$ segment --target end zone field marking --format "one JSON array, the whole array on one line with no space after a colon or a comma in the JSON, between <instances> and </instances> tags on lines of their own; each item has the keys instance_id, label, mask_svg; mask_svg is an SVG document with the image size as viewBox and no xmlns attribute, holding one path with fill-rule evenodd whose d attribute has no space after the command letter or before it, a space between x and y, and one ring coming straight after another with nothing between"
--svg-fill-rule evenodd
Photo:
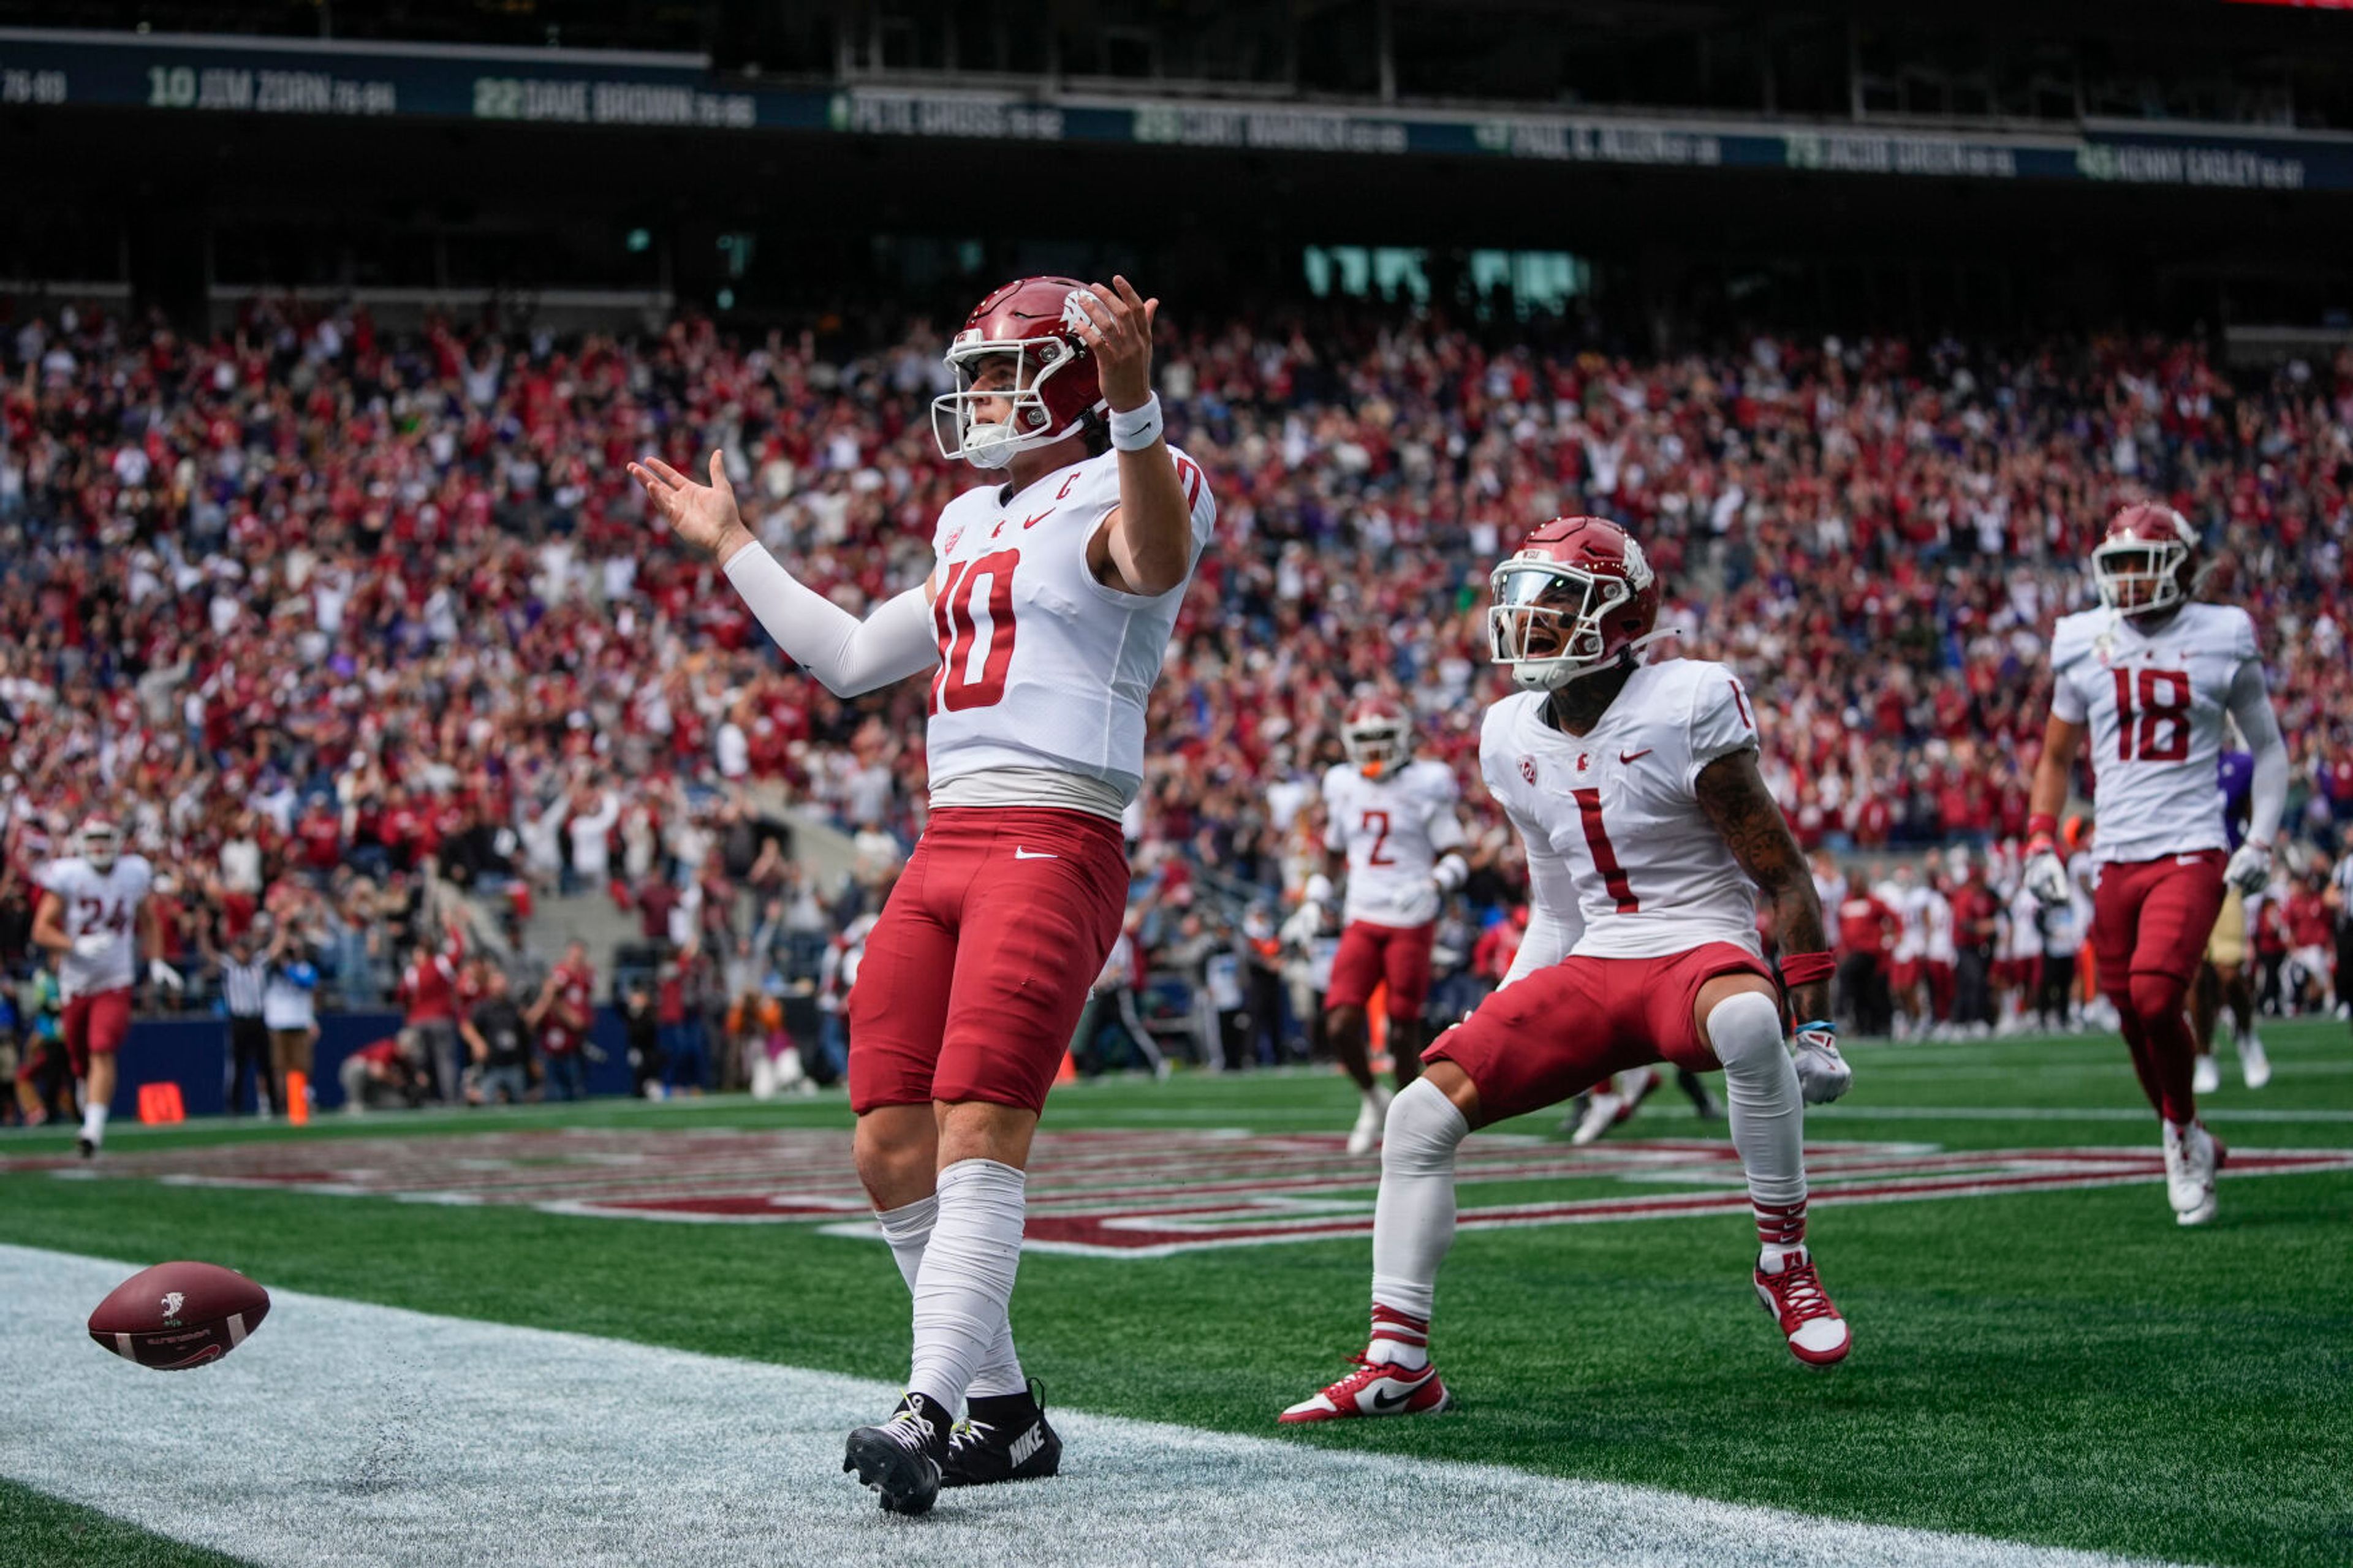
<instances>
[{"instance_id":1,"label":"end zone field marking","mask_svg":"<svg viewBox=\"0 0 2353 1568\"><path fill-rule=\"evenodd\" d=\"M890 1409L896 1385L631 1342L449 1318L279 1290L268 1325L231 1358L199 1372L164 1378L88 1345L81 1315L134 1265L0 1245L0 1364L12 1369L10 1417L0 1425L0 1474L162 1533L271 1568L495 1563L506 1568L735 1568L738 1564L936 1563L990 1568L1066 1563L1427 1564L1762 1568L2116 1568L2117 1558L1972 1536L1833 1520L1640 1487L1056 1410L1067 1451L1060 1477L1023 1486L951 1492L923 1520L889 1517L839 1471L842 1435ZM1379 1499L1380 1531L1335 1499ZM1778 1353L1758 1324L1758 1356Z\"/></svg>"}]
</instances>

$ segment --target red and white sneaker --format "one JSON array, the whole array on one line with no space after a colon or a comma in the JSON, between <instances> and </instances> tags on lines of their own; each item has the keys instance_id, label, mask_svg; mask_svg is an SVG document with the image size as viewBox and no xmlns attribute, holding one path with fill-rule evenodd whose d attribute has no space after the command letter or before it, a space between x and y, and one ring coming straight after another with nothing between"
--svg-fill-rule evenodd
<instances>
[{"instance_id":1,"label":"red and white sneaker","mask_svg":"<svg viewBox=\"0 0 2353 1568\"><path fill-rule=\"evenodd\" d=\"M1753 1275L1757 1293L1767 1312L1775 1316L1793 1354L1810 1365L1829 1365L1844 1359L1851 1348L1851 1332L1823 1289L1810 1254L1802 1247L1785 1253L1779 1270L1768 1274L1760 1263Z\"/></svg>"},{"instance_id":2,"label":"red and white sneaker","mask_svg":"<svg viewBox=\"0 0 2353 1568\"><path fill-rule=\"evenodd\" d=\"M1349 1418L1440 1413L1450 1406L1450 1395L1431 1363L1414 1372L1391 1363L1375 1363L1361 1355L1355 1358L1357 1370L1313 1396L1284 1410L1278 1418L1281 1424L1297 1424Z\"/></svg>"}]
</instances>

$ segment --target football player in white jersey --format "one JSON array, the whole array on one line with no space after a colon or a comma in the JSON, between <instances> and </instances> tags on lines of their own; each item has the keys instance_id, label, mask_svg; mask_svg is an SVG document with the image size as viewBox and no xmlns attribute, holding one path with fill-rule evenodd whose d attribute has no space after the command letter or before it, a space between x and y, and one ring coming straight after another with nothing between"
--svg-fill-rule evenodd
<instances>
[{"instance_id":1,"label":"football player in white jersey","mask_svg":"<svg viewBox=\"0 0 2353 1568\"><path fill-rule=\"evenodd\" d=\"M1482 731L1482 774L1524 840L1533 896L1530 927L1504 985L1425 1053L1425 1074L1396 1095L1387 1121L1375 1223L1370 1342L1349 1374L1282 1412L1284 1424L1441 1411L1450 1401L1427 1349L1435 1279L1453 1235L1455 1150L1473 1128L1556 1103L1620 1069L1667 1060L1725 1073L1732 1140L1744 1165L1761 1245L1752 1285L1794 1354L1814 1365L1843 1359L1852 1336L1825 1291L1806 1245L1807 1191L1801 1144L1805 1100L1836 1098L1852 1080L1827 1016L1832 964L1809 868L1758 768L1758 739L1746 693L1723 665L1694 660L1638 663L1659 614L1658 582L1636 543L1615 523L1581 516L1546 522L1493 574L1492 651L1523 689L1489 709ZM1784 994L1761 953L1754 901L1759 887L1771 900L1785 951L1781 969L1800 1023L1795 1060L1785 1035Z\"/></svg>"},{"instance_id":2,"label":"football player in white jersey","mask_svg":"<svg viewBox=\"0 0 2353 1568\"><path fill-rule=\"evenodd\" d=\"M2134 504L2116 515L2092 561L2102 607L2063 617L2054 630L2052 708L2031 790L2027 883L2046 904L2068 898L2067 870L2055 848L2056 814L2065 801L2073 763L2088 734L2097 819L2094 852L2101 866L2091 927L2097 986L2115 1006L2143 1089L2161 1119L2169 1200L2180 1225L2202 1224L2215 1214L2215 1172L2225 1152L2197 1121L2193 1080L2196 1044L2183 1005L2228 886L2253 894L2269 880L2268 851L2284 810L2289 761L2267 693L2252 617L2242 608L2193 602L2200 563L2199 536L2184 518L2163 505ZM2226 716L2236 721L2253 757L2247 839L2230 852L2217 779Z\"/></svg>"},{"instance_id":3,"label":"football player in white jersey","mask_svg":"<svg viewBox=\"0 0 2353 1568\"><path fill-rule=\"evenodd\" d=\"M931 818L871 931L848 1005L857 1168L913 1299L913 1353L906 1396L888 1421L850 1433L844 1462L895 1513L926 1512L941 1487L1053 1475L1060 1451L1015 1355L1006 1312L1022 1245L1026 1165L1039 1111L1095 978L1120 931L1130 879L1121 820L1143 774L1145 704L1195 564L1213 529L1216 506L1198 466L1166 445L1149 371L1156 305L1120 278L1110 287L1035 277L1000 287L976 307L946 351L956 388L934 402L934 432L944 452L988 476L942 510L929 578L860 620L792 578L744 526L718 453L705 487L649 457L630 469L680 536L714 558L782 649L843 696L929 671Z\"/></svg>"},{"instance_id":4,"label":"football player in white jersey","mask_svg":"<svg viewBox=\"0 0 2353 1568\"><path fill-rule=\"evenodd\" d=\"M102 1144L116 1077L116 1054L128 1034L132 990L142 955L147 974L155 984L177 991L182 977L161 958L159 931L147 900L154 878L143 857L121 853L121 832L110 818L93 815L80 828L79 855L49 862L38 874L41 893L31 934L36 944L57 954L63 1006L62 1038L73 1075L83 1086L83 1121L79 1147L83 1158L94 1157Z\"/></svg>"},{"instance_id":5,"label":"football player in white jersey","mask_svg":"<svg viewBox=\"0 0 2353 1568\"><path fill-rule=\"evenodd\" d=\"M1442 762L1413 759L1409 722L1400 704L1386 695L1369 695L1351 703L1341 729L1348 760L1327 770L1322 783L1328 867L1309 879L1304 894L1311 906L1331 901L1334 876L1345 876L1343 930L1324 1005L1325 1036L1364 1099L1346 1146L1351 1155L1367 1152L1377 1140L1390 1098L1369 1067L1366 1006L1376 987L1385 985L1389 1052L1399 1089L1418 1076L1436 925L1444 896L1463 885L1469 875L1454 774Z\"/></svg>"}]
</instances>

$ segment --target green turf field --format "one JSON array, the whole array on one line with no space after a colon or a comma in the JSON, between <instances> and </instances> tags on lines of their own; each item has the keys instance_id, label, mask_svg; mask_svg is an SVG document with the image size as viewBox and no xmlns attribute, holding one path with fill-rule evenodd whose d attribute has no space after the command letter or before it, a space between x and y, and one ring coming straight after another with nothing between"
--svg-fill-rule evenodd
<instances>
[{"instance_id":1,"label":"green turf field","mask_svg":"<svg viewBox=\"0 0 2353 1568\"><path fill-rule=\"evenodd\" d=\"M1743 1213L1464 1230L1441 1279L1433 1347L1461 1408L1438 1418L1315 1427L1282 1440L1620 1481L1819 1515L2183 1561L2315 1564L2353 1562L2353 1168L2226 1178L2213 1226L2181 1231L2153 1182L1862 1203L1819 1187L1812 1232L1824 1279L1854 1327L1856 1351L1841 1368L1811 1373L1787 1355L1746 1283L1754 1234ZM691 1224L558 1213L530 1204L433 1202L164 1183L160 1168L214 1173L248 1156L333 1167L346 1141L399 1136L455 1180L476 1169L454 1137L583 1127L686 1151L719 1130L846 1129L839 1098L779 1104L721 1101L330 1121L311 1129L119 1128L101 1171L0 1173L0 1242L140 1261L205 1257L283 1289L891 1380L904 1373L906 1299L884 1248L816 1223ZM1369 1245L1352 1236L1135 1258L1040 1253L1026 1258L1013 1311L1026 1362L1059 1406L1271 1436L1274 1412L1337 1374L1362 1341ZM1855 1091L1810 1120L1809 1141L1951 1151L2155 1148L2157 1135L2114 1037L1853 1047ZM1056 1094L1046 1125L1165 1135L1236 1128L1262 1140L1345 1131L1354 1097L1337 1077L1318 1073L1081 1084ZM2259 1094L2227 1082L2207 1103L2212 1128L2239 1152L2353 1150L2353 1047L2342 1024L2267 1030L2277 1077ZM0 1556L11 1561L211 1562L8 1486L0 1488ZM1525 1176L1463 1188L1463 1207L1696 1191L1704 1179L1619 1168L1587 1175ZM1702 1128L1670 1087L1609 1143L1698 1137ZM1361 1214L1371 1194L1371 1162L1360 1185L1320 1190L1303 1214ZM58 1154L70 1135L0 1135L0 1163ZM628 1152L628 1170L663 1180L662 1161ZM496 1157L477 1163L504 1182L520 1167ZM1550 1134L1549 1119L1496 1131Z\"/></svg>"}]
</instances>

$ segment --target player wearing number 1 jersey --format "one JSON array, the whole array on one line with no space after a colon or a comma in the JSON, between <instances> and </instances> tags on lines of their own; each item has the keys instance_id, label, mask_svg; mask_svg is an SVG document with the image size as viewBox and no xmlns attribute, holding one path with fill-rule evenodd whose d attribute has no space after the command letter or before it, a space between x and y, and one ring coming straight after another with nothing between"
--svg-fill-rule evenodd
<instances>
[{"instance_id":1,"label":"player wearing number 1 jersey","mask_svg":"<svg viewBox=\"0 0 2353 1568\"><path fill-rule=\"evenodd\" d=\"M1350 1154L1363 1154L1377 1142L1390 1097L1377 1082L1369 1061L1366 1006L1376 987L1384 987L1389 1050L1399 1088L1418 1074L1436 926L1443 895L1463 885L1470 868L1458 851L1465 837L1456 811L1460 795L1451 770L1440 761L1412 759L1410 728L1403 709L1391 698L1376 694L1352 703L1341 729L1349 761L1329 769L1322 784L1329 871L1346 874L1344 926L1325 1000L1325 1034L1364 1099L1346 1146ZM1333 896L1329 874L1319 874L1307 883L1306 900L1319 908Z\"/></svg>"},{"instance_id":2,"label":"player wearing number 1 jersey","mask_svg":"<svg viewBox=\"0 0 2353 1568\"><path fill-rule=\"evenodd\" d=\"M83 1086L83 1121L79 1149L85 1159L96 1155L102 1142L116 1078L115 1056L129 1031L132 989L143 953L148 974L155 984L177 991L182 978L160 956L158 934L147 900L154 879L143 857L121 854L121 833L110 819L93 816L80 828L80 854L49 862L37 875L42 890L32 933L35 943L58 954L62 1002L62 1040L73 1075Z\"/></svg>"},{"instance_id":3,"label":"player wearing number 1 jersey","mask_svg":"<svg viewBox=\"0 0 2353 1568\"><path fill-rule=\"evenodd\" d=\"M1087 997L1120 929L1129 882L1120 817L1142 780L1145 705L1191 572L1214 527L1215 503L1197 465L1166 445L1149 374L1153 301L1118 278L1110 289L1063 279L1025 279L992 292L953 339L946 358L957 387L934 402L934 427L944 454L1001 478L955 498L938 519L932 575L861 622L795 581L744 529L717 453L704 487L650 458L630 470L682 538L712 554L783 649L844 696L930 671L931 819L871 933L849 1000L849 1079L858 1170L913 1299L913 1355L905 1397L889 1421L851 1432L844 1462L893 1512L926 1512L941 1487L1053 1475L1060 1450L1015 1355L1007 1312L1021 1246L1027 1158L1040 1109Z\"/></svg>"},{"instance_id":4,"label":"player wearing number 1 jersey","mask_svg":"<svg viewBox=\"0 0 2353 1568\"><path fill-rule=\"evenodd\" d=\"M2053 631L2052 712L2031 790L2026 886L2048 905L2069 897L2065 869L2055 850L2056 815L2066 800L2074 759L2089 735L2096 816L2094 855L2101 866L2091 931L2098 987L2115 1006L2143 1089L2160 1117L2170 1203L2180 1225L2202 1224L2215 1214L2214 1173L2225 1152L2197 1121L2193 1085L2196 1042L2183 1003L2230 884L2253 894L2269 880L2269 850L2284 810L2289 761L2267 693L2252 617L2239 607L2192 602L2200 566L2199 536L2185 519L2167 507L2140 503L2119 511L2092 559L2102 607L2063 617ZM2226 716L2236 721L2253 757L2248 835L2236 853L2230 851L2217 776Z\"/></svg>"},{"instance_id":5,"label":"player wearing number 1 jersey","mask_svg":"<svg viewBox=\"0 0 2353 1568\"><path fill-rule=\"evenodd\" d=\"M1397 1095L1388 1116L1374 1229L1371 1341L1352 1373L1281 1414L1283 1423L1436 1412L1450 1403L1427 1349L1437 1271L1453 1237L1455 1149L1472 1128L1553 1105L1622 1069L1663 1061L1726 1074L1731 1136L1746 1172L1761 1247L1751 1284L1797 1357L1818 1365L1844 1358L1851 1334L1825 1292L1807 1246L1802 1101L1842 1093L1850 1078L1826 1017L1831 964L1810 871L1759 771L1755 714L1737 679L1721 665L1690 659L1639 664L1660 607L1657 581L1637 544L1613 523L1573 517L1544 525L1493 574L1492 648L1523 689L1488 710L1481 737L1482 773L1525 842L1534 913L1504 986L1425 1052L1425 1074ZM1782 971L1801 1023L1795 1061L1785 1040L1783 996L1761 954L1753 900L1759 887L1771 898L1786 951Z\"/></svg>"}]
</instances>

